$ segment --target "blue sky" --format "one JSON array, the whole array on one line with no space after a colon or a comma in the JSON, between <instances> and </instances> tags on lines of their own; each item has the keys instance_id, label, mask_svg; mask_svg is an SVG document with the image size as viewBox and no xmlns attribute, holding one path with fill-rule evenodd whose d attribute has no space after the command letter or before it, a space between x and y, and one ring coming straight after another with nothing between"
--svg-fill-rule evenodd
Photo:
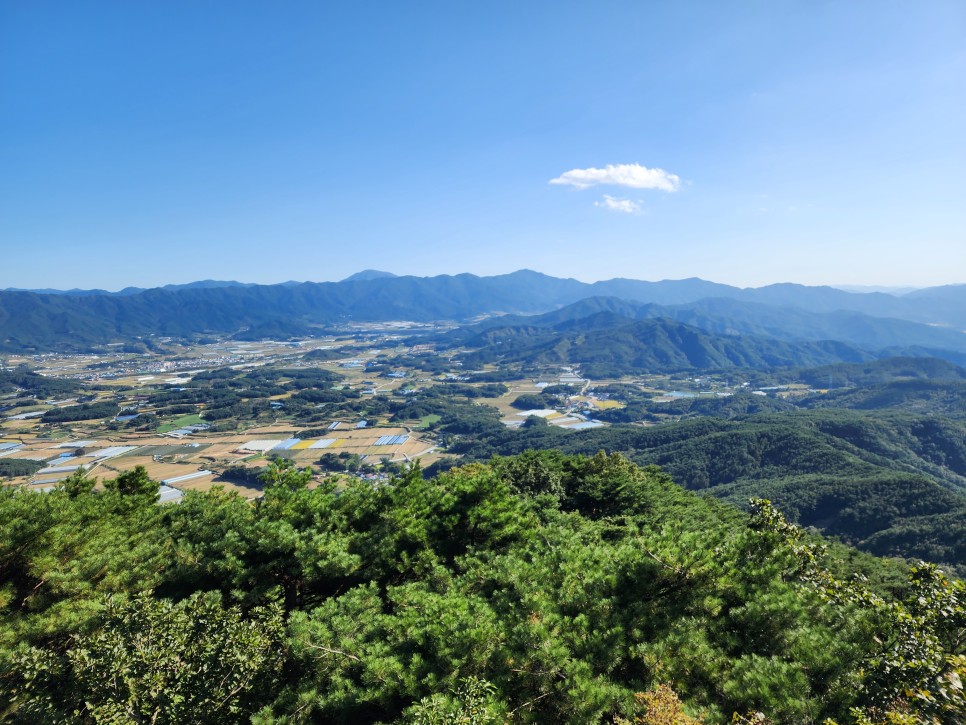
<instances>
[{"instance_id":1,"label":"blue sky","mask_svg":"<svg viewBox=\"0 0 966 725\"><path fill-rule=\"evenodd\" d=\"M589 281L619 276L651 280L695 276L748 287L786 280L810 284L927 285L966 282L966 5L961 0L908 2L388 2L31 2L0 2L0 287L141 287L208 278L261 282L339 279L366 267L403 274L502 273L525 267Z\"/></svg>"}]
</instances>

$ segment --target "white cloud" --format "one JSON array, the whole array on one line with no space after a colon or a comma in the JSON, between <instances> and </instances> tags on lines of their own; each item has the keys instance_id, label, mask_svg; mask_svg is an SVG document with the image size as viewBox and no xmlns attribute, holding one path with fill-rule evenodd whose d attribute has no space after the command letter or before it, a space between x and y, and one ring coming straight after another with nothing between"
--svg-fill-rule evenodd
<instances>
[{"instance_id":1,"label":"white cloud","mask_svg":"<svg viewBox=\"0 0 966 725\"><path fill-rule=\"evenodd\" d=\"M595 206L618 212L633 214L640 214L644 212L643 208L639 203L629 199L616 198L609 195L604 195L602 200L593 202Z\"/></svg>"},{"instance_id":2,"label":"white cloud","mask_svg":"<svg viewBox=\"0 0 966 725\"><path fill-rule=\"evenodd\" d=\"M679 190L681 181L678 176L657 168L648 168L638 164L621 164L617 165L608 165L603 168L572 169L549 181L550 184L572 186L579 189L584 189L598 185L621 186L640 189L654 189L669 192Z\"/></svg>"}]
</instances>

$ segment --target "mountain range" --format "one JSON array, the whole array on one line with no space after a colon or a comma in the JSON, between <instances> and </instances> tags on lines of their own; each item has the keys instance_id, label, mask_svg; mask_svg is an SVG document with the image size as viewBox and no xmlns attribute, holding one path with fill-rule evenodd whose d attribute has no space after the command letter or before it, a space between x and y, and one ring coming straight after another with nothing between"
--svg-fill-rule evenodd
<instances>
[{"instance_id":1,"label":"mountain range","mask_svg":"<svg viewBox=\"0 0 966 725\"><path fill-rule=\"evenodd\" d=\"M130 288L114 293L93 290L56 293L49 291L0 291L0 352L92 349L103 344L157 336L195 337L202 335L264 334L275 337L302 336L317 328L345 322L468 320L494 314L545 314L591 298L609 298L609 302L587 302L588 307L612 307L621 315L637 319L666 317L718 334L747 334L791 341L841 340L865 349L922 347L922 355L938 351L966 352L966 284L929 288L898 296L879 292L853 293L830 287L779 284L758 288L740 288L694 278L653 282L619 278L590 284L526 270L488 277L465 274L428 277L394 276L371 269L339 282L262 285L209 281L145 290Z\"/></svg>"},{"instance_id":2,"label":"mountain range","mask_svg":"<svg viewBox=\"0 0 966 725\"><path fill-rule=\"evenodd\" d=\"M651 303L643 303L612 297L591 297L543 315L495 317L465 328L461 335L466 340L475 332L493 328L517 325L548 328L606 312L625 319L645 319L668 318L720 335L748 335L792 341L842 340L863 348L875 350L916 347L966 352L966 335L949 328L847 311L815 312L803 308L781 307L726 298L708 298L689 303L663 306Z\"/></svg>"}]
</instances>

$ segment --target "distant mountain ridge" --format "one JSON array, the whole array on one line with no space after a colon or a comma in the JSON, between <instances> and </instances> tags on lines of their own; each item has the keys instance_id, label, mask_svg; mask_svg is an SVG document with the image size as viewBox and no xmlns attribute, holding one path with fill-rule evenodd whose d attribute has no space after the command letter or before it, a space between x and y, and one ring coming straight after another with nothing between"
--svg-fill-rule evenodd
<instances>
[{"instance_id":1,"label":"distant mountain ridge","mask_svg":"<svg viewBox=\"0 0 966 725\"><path fill-rule=\"evenodd\" d=\"M687 313L696 319L703 316L741 328L767 327L773 319L788 339L795 337L780 320L796 318L798 328L812 327L812 339L829 320L820 322L814 315L826 313L855 313L872 318L892 318L886 323L853 318L854 326L883 327L879 336L894 335L897 349L912 345L926 349L956 347L957 336L934 339L919 327L900 329L895 320L929 325L944 333L966 329L966 284L921 290L902 297L879 293L851 293L831 288L784 284L744 289L693 278L657 282L617 279L589 284L573 279L556 278L529 270L488 277L465 274L429 277L391 276L370 269L341 282L264 285L209 281L139 291L133 288L116 293L84 292L52 294L18 291L0 291L0 351L78 349L153 335L188 336L203 334L235 334L251 328L299 330L343 322L463 320L496 313L536 314L549 312L591 297L614 297L640 304L671 306L706 302ZM794 316L761 307L740 309L735 303L728 318L725 303L713 299L798 310ZM686 315L683 310L674 310L670 316Z\"/></svg>"},{"instance_id":2,"label":"distant mountain ridge","mask_svg":"<svg viewBox=\"0 0 966 725\"><path fill-rule=\"evenodd\" d=\"M919 287L903 286L896 287L892 286L866 285L833 285L833 287L849 292L861 293L878 292L895 295L896 296L901 296L920 289Z\"/></svg>"},{"instance_id":3,"label":"distant mountain ridge","mask_svg":"<svg viewBox=\"0 0 966 725\"><path fill-rule=\"evenodd\" d=\"M176 291L188 289L197 289L231 287L248 287L257 286L253 283L243 283L235 281L201 280L193 282L180 284L169 284L155 288L146 288L129 286L114 292L101 289L86 289L74 288L67 290L59 290L50 288L40 289L8 288L0 292L29 292L39 294L46 294L76 296L96 296L100 295L115 296L127 296L141 293L153 289L161 289L167 291ZM280 283L285 285L298 284L293 282Z\"/></svg>"},{"instance_id":4,"label":"distant mountain ridge","mask_svg":"<svg viewBox=\"0 0 966 725\"><path fill-rule=\"evenodd\" d=\"M452 333L452 339L468 340L474 334L490 328L517 325L550 328L569 320L577 320L606 311L628 319L670 318L718 335L748 335L774 338L791 342L833 340L842 340L869 350L913 348L942 349L966 354L966 335L953 330L897 319L876 317L848 311L817 313L797 308L778 307L728 298L709 298L686 304L664 305L636 302L615 297L590 297L551 312L534 316L517 315L497 317Z\"/></svg>"},{"instance_id":5,"label":"distant mountain ridge","mask_svg":"<svg viewBox=\"0 0 966 725\"><path fill-rule=\"evenodd\" d=\"M342 280L343 282L360 281L369 281L374 279L393 278L398 276L392 273L373 269L366 269L351 275Z\"/></svg>"}]
</instances>

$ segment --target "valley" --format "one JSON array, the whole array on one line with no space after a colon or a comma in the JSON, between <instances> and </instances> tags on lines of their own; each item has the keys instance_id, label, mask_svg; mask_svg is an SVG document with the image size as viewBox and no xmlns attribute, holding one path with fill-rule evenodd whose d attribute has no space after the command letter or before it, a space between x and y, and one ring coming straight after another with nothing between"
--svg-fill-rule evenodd
<instances>
[{"instance_id":1,"label":"valley","mask_svg":"<svg viewBox=\"0 0 966 725\"><path fill-rule=\"evenodd\" d=\"M659 465L684 487L718 497L741 508L753 497L770 497L791 519L879 555L927 560L966 572L966 552L961 535L966 517L966 370L948 360L874 353L843 342L797 342L780 338L717 334L665 318L639 319L640 306L594 298L538 316L489 315L464 323L457 321L345 323L323 334L284 340L219 337L203 341L174 337L153 339L150 351L133 352L128 342L89 352L9 353L0 376L0 475L6 485L49 491L81 467L104 481L139 465L160 485L164 500L179 500L187 491L221 487L253 500L264 494L259 474L277 457L312 471L313 482L356 479L382 485L417 462L430 476L454 466L538 448L591 456L599 450L621 453L641 465Z\"/></svg>"}]
</instances>

